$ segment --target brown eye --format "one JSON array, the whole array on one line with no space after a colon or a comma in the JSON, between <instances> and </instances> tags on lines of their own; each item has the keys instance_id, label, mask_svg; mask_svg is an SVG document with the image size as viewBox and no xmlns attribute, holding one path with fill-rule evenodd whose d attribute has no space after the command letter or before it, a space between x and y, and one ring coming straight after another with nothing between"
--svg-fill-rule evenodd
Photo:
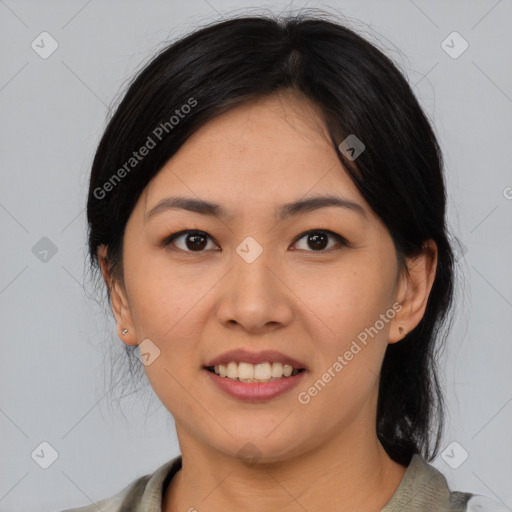
<instances>
[{"instance_id":1,"label":"brown eye","mask_svg":"<svg viewBox=\"0 0 512 512\"><path fill-rule=\"evenodd\" d=\"M179 249L188 252L203 252L208 243L208 239L211 238L208 234L202 231L192 230L186 230L174 234L167 238L163 243L164 247L171 244L175 245ZM174 241L180 241L179 245Z\"/></svg>"},{"instance_id":2,"label":"brown eye","mask_svg":"<svg viewBox=\"0 0 512 512\"><path fill-rule=\"evenodd\" d=\"M299 247L299 249L309 252L328 252L337 246L349 246L348 241L340 235L329 230L311 230L304 233L297 238L295 244L300 240L306 239L306 247ZM186 252L194 252L198 253L203 252L208 249L208 239L213 240L212 237L205 232L196 230L185 230L173 234L166 238L162 243L163 246L173 245L180 250ZM329 245L329 239L334 240L333 244ZM213 244L216 248L218 245Z\"/></svg>"},{"instance_id":3,"label":"brown eye","mask_svg":"<svg viewBox=\"0 0 512 512\"><path fill-rule=\"evenodd\" d=\"M327 251L325 249L328 244L329 238L333 238L339 245L347 246L348 244L345 238L338 234L328 230L312 230L314 231L309 231L301 235L297 240L306 239L306 246L310 248L304 250L311 252L326 252L332 248L333 246L328 247ZM299 248L302 250L303 248Z\"/></svg>"}]
</instances>

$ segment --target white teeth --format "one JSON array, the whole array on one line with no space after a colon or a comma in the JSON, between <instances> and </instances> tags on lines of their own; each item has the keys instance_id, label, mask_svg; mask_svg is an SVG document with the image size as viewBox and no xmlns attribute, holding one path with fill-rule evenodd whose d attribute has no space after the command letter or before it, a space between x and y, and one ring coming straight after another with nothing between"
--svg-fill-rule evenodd
<instances>
[{"instance_id":1,"label":"white teeth","mask_svg":"<svg viewBox=\"0 0 512 512\"><path fill-rule=\"evenodd\" d=\"M222 377L226 377L227 374L226 367L225 365L216 365L214 368L216 374L221 376Z\"/></svg>"},{"instance_id":2,"label":"white teeth","mask_svg":"<svg viewBox=\"0 0 512 512\"><path fill-rule=\"evenodd\" d=\"M235 362L229 362L227 366L227 372L226 376L229 378L234 379L238 378L238 364Z\"/></svg>"},{"instance_id":3,"label":"white teeth","mask_svg":"<svg viewBox=\"0 0 512 512\"><path fill-rule=\"evenodd\" d=\"M278 379L284 377L289 377L297 374L299 370L294 368L290 365L277 362L272 363L268 362L261 363L254 365L250 363L244 362L239 363L231 361L226 365L220 364L214 366L214 372L221 377L225 377L243 382L266 382Z\"/></svg>"},{"instance_id":4,"label":"white teeth","mask_svg":"<svg viewBox=\"0 0 512 512\"><path fill-rule=\"evenodd\" d=\"M291 376L293 370L292 366L285 364L283 367L283 373L285 377Z\"/></svg>"},{"instance_id":5,"label":"white teeth","mask_svg":"<svg viewBox=\"0 0 512 512\"><path fill-rule=\"evenodd\" d=\"M282 363L278 362L274 362L272 365L271 376L274 377L281 377L283 374L283 367Z\"/></svg>"},{"instance_id":6,"label":"white teeth","mask_svg":"<svg viewBox=\"0 0 512 512\"><path fill-rule=\"evenodd\" d=\"M238 365L238 377L240 381L251 380L254 378L254 365L244 362L240 362Z\"/></svg>"},{"instance_id":7,"label":"white teeth","mask_svg":"<svg viewBox=\"0 0 512 512\"><path fill-rule=\"evenodd\" d=\"M264 362L266 363L262 363L255 365L254 366L254 378L258 380L267 380L271 378L272 368L270 363L268 362ZM240 366L244 363L240 363L239 368Z\"/></svg>"}]
</instances>

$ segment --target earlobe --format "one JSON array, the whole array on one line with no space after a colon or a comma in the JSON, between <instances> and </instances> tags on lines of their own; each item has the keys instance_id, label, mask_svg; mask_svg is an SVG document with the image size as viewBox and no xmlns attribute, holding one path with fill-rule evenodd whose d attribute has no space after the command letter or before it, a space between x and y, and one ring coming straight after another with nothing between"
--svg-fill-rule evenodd
<instances>
[{"instance_id":1,"label":"earlobe","mask_svg":"<svg viewBox=\"0 0 512 512\"><path fill-rule=\"evenodd\" d=\"M400 310L395 316L391 324L388 342L395 343L401 340L418 325L423 317L431 290L435 279L437 264L437 246L434 240L430 239L424 242L420 254L407 258L407 271L401 276L396 299L402 306Z\"/></svg>"},{"instance_id":2,"label":"earlobe","mask_svg":"<svg viewBox=\"0 0 512 512\"><path fill-rule=\"evenodd\" d=\"M403 318L401 313L402 309L400 309L400 312L395 315L395 317L391 323L390 329L388 337L388 343L391 344L396 343L404 339L408 332L408 330L403 326L396 322L402 322Z\"/></svg>"},{"instance_id":3,"label":"earlobe","mask_svg":"<svg viewBox=\"0 0 512 512\"><path fill-rule=\"evenodd\" d=\"M136 334L133 325L130 311L127 299L124 292L121 287L117 282L114 282L111 291L111 300L113 312L116 320L118 337L127 345L138 345Z\"/></svg>"},{"instance_id":4,"label":"earlobe","mask_svg":"<svg viewBox=\"0 0 512 512\"><path fill-rule=\"evenodd\" d=\"M103 244L98 249L98 259L104 280L109 289L112 311L116 321L118 337L125 343L129 345L137 345L137 339L134 327L132 321L128 302L124 292L121 287L111 276L108 267L107 247Z\"/></svg>"}]
</instances>

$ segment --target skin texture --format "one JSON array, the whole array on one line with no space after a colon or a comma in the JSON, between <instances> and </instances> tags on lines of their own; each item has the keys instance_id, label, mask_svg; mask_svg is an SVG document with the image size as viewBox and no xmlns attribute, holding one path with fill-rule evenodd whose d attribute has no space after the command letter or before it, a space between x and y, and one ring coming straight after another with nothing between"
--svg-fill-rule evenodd
<instances>
[{"instance_id":1,"label":"skin texture","mask_svg":"<svg viewBox=\"0 0 512 512\"><path fill-rule=\"evenodd\" d=\"M99 247L102 272L110 287L119 338L130 345L149 338L161 353L145 370L155 392L174 417L184 465L166 490L163 506L165 512L190 510L227 511L324 511L381 510L398 487L406 468L390 460L378 441L375 426L379 372L387 344L398 342L421 321L435 275L437 248L432 240L418 257L408 260L409 276L400 270L390 234L356 189L329 143L317 109L296 91L285 91L244 105L215 118L190 137L146 187L132 213L125 230L123 282L113 282L106 269L107 247ZM299 387L264 403L255 404L232 399L212 384L202 365L225 351L239 348L254 351L273 349L306 363L308 371ZM402 307L367 344L306 406L298 401L297 394L313 385L362 332L399 302ZM366 216L338 207L323 208L277 222L273 210L284 203L320 194L337 194L362 205ZM147 212L163 198L173 195L204 199L220 204L233 215L223 220L187 211L169 210L146 220ZM325 228L346 238L351 246L342 246L331 236L319 251L303 232ZM161 244L171 234L188 228L206 232L205 247L197 251L185 234L166 247ZM235 250L250 235L264 248L261 256L248 264ZM261 459L248 466L237 453L248 441L257 447Z\"/></svg>"}]
</instances>

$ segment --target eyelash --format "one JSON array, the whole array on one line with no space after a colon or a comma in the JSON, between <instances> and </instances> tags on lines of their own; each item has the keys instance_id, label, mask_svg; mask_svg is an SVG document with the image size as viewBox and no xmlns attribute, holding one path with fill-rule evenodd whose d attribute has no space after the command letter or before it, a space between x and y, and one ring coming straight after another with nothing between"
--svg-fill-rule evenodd
<instances>
[{"instance_id":1,"label":"eyelash","mask_svg":"<svg viewBox=\"0 0 512 512\"><path fill-rule=\"evenodd\" d=\"M302 233L295 239L294 244L295 244L304 237L309 234L326 234L335 239L341 247L351 247L350 243L342 236L330 230L317 228L319 229L308 230ZM204 235L212 240L214 239L206 232L198 230L182 230L171 235L162 241L162 246L166 247L172 244L174 240L184 235ZM311 250L305 252L318 253L328 253L337 248L335 246L327 249L321 249L317 251ZM192 251L178 248L180 251L193 254L195 253L199 254L207 251L204 250L196 251Z\"/></svg>"}]
</instances>

